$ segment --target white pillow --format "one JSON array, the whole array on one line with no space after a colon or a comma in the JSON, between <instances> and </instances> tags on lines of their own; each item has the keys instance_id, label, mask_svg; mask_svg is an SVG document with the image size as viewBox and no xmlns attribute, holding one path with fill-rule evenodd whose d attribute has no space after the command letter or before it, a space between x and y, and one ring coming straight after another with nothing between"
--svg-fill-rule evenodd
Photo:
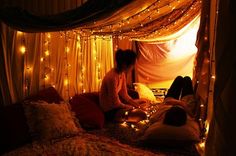
<instances>
[{"instance_id":1,"label":"white pillow","mask_svg":"<svg viewBox=\"0 0 236 156\"><path fill-rule=\"evenodd\" d=\"M135 90L136 91L138 92L139 96L139 98L144 98L148 100L153 103L157 102L156 97L155 97L153 92L145 85L141 83L133 83Z\"/></svg>"},{"instance_id":2,"label":"white pillow","mask_svg":"<svg viewBox=\"0 0 236 156\"><path fill-rule=\"evenodd\" d=\"M148 128L146 130L144 134L141 138L141 141L154 145L177 146L188 143L195 143L200 141L200 131L198 123L192 119L188 118L185 125L181 126L178 127L164 124L161 122L157 122L153 124Z\"/></svg>"}]
</instances>

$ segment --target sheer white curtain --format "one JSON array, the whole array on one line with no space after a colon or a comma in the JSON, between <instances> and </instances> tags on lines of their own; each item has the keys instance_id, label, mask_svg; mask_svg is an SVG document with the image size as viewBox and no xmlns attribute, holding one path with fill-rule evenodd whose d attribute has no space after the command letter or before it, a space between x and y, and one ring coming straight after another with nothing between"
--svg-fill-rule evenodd
<instances>
[{"instance_id":1,"label":"sheer white curtain","mask_svg":"<svg viewBox=\"0 0 236 156\"><path fill-rule=\"evenodd\" d=\"M86 37L72 30L65 32L37 33L24 33L13 30L3 24L1 26L1 42L2 48L0 52L2 56L1 67L3 74L1 74L1 91L3 98L3 105L18 101L31 94L33 94L42 89L49 86L55 87L62 97L66 100L75 94L84 92L97 91L99 90L101 81L106 72L112 68L114 64L113 61L113 52L112 37L108 36L92 36Z\"/></svg>"}]
</instances>

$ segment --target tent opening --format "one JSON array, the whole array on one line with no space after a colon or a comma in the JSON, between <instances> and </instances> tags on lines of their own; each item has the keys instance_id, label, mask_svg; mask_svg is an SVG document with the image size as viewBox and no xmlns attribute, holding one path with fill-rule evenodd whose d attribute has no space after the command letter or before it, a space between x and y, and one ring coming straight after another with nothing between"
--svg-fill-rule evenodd
<instances>
[{"instance_id":1,"label":"tent opening","mask_svg":"<svg viewBox=\"0 0 236 156\"><path fill-rule=\"evenodd\" d=\"M194 62L195 56L197 52L197 48L195 45L197 33L199 26L200 20L199 16L196 18L186 26L176 33L165 37L145 41L141 41L137 42L138 49L139 53L139 58L137 62L136 74L136 79L138 82L146 84L149 88L169 88L174 78L178 75L185 76L189 76L192 78L194 66Z\"/></svg>"}]
</instances>

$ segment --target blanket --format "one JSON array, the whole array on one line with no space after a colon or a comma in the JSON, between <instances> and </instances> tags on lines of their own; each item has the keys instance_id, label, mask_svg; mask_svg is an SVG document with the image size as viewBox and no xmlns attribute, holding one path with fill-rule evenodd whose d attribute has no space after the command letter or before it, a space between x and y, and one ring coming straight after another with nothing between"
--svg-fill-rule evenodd
<instances>
[{"instance_id":1,"label":"blanket","mask_svg":"<svg viewBox=\"0 0 236 156\"><path fill-rule=\"evenodd\" d=\"M151 156L158 155L149 151L140 149L124 144L122 144L117 141L102 136L98 136L91 134L86 133L82 133L78 135L73 137L66 138L62 138L58 140L54 140L49 142L33 142L32 144L28 144L15 150L5 154L3 155L6 156L60 156L94 156L111 156L109 155L116 156Z\"/></svg>"}]
</instances>

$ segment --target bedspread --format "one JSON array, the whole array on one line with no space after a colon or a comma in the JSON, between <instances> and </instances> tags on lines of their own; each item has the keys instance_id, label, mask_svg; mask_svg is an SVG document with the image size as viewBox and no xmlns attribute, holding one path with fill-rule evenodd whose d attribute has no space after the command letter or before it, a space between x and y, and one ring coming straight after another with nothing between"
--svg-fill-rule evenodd
<instances>
[{"instance_id":1,"label":"bedspread","mask_svg":"<svg viewBox=\"0 0 236 156\"><path fill-rule=\"evenodd\" d=\"M112 156L147 156L158 155L148 151L147 151L132 147L128 145L122 144L115 140L104 137L86 133L82 133L78 135L73 137L63 138L61 139L48 142L33 142L32 144L28 144L15 150L8 153L4 154L4 156L59 156Z\"/></svg>"}]
</instances>

